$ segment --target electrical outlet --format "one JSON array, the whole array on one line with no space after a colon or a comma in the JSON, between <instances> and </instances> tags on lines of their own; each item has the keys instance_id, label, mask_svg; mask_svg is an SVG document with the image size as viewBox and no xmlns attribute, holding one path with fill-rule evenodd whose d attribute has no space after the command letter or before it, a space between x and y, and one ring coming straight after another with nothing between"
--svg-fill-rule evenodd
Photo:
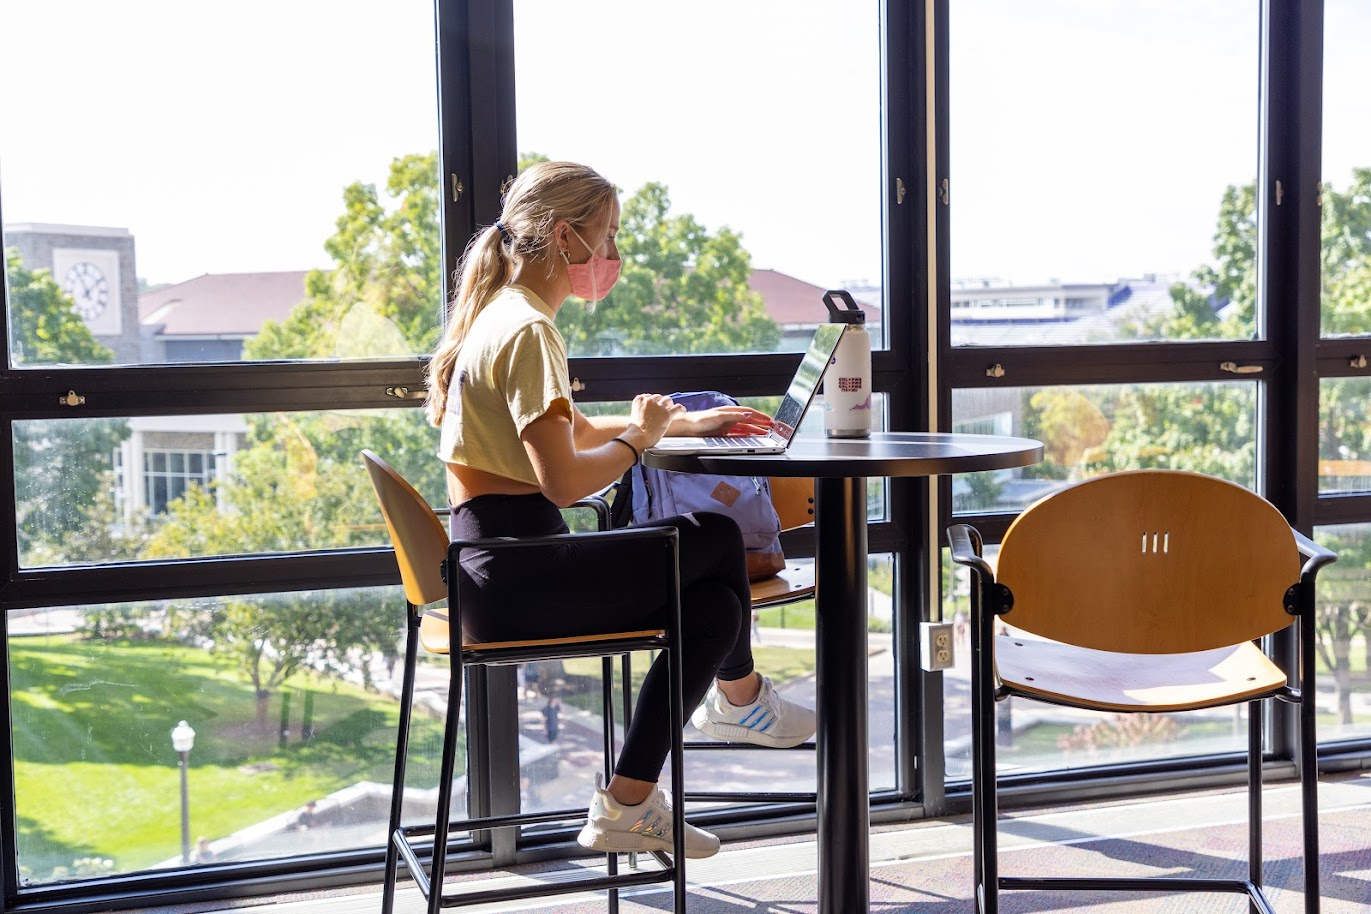
<instances>
[{"instance_id":1,"label":"electrical outlet","mask_svg":"<svg viewBox=\"0 0 1371 914\"><path fill-rule=\"evenodd\" d=\"M924 670L932 672L950 669L955 663L953 623L947 622L925 622L920 624L921 636L921 665Z\"/></svg>"}]
</instances>

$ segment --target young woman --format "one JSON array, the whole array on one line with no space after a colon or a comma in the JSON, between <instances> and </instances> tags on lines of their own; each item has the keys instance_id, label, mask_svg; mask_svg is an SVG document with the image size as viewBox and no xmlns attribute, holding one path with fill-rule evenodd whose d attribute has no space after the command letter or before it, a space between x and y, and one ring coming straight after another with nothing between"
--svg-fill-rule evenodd
<instances>
[{"instance_id":1,"label":"young woman","mask_svg":"<svg viewBox=\"0 0 1371 914\"><path fill-rule=\"evenodd\" d=\"M447 464L454 537L529 536L568 532L558 509L606 487L665 435L715 434L764 426L767 417L741 406L687 413L664 395L639 394L626 417L585 417L573 403L565 345L553 319L571 294L593 303L604 298L618 277L620 262L615 242L620 210L614 186L587 166L545 161L528 169L508 188L499 220L472 238L458 269L458 290L444 337L429 365L428 417L442 429L439 455ZM708 736L775 747L797 746L815 732L814 711L785 700L754 670L750 647L750 596L742 537L734 521L721 514L696 513L660 522L678 528L684 649L682 668L687 709L704 700L691 721ZM566 636L607 629L641 630L663 624L668 603L664 581L652 577L627 545L587 542L565 547L534 576L519 566L523 559L470 552L463 564L467 627L481 641ZM669 751L668 690L663 662L648 670L616 770L606 788L597 787L579 843L599 851L671 850L669 801L656 784ZM688 825L687 855L700 858L718 852L719 840L709 833Z\"/></svg>"}]
</instances>

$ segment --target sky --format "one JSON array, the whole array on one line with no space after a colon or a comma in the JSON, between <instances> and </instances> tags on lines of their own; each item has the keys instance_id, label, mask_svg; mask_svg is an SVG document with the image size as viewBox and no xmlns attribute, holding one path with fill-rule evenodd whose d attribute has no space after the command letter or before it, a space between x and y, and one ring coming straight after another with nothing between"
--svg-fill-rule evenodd
<instances>
[{"instance_id":1,"label":"sky","mask_svg":"<svg viewBox=\"0 0 1371 914\"><path fill-rule=\"evenodd\" d=\"M322 247L342 209L342 190L354 180L383 183L392 157L437 147L431 0L243 0L233 3L48 1L0 4L0 77L7 117L0 119L0 210L6 224L37 222L126 227L136 236L139 276L169 283L205 273L303 269L329 265ZM954 279L1105 281L1148 273L1182 276L1207 259L1221 190L1257 173L1257 0L956 0L951 5L951 246ZM775 269L825 287L880 282L880 39L877 0L708 0L684 6L625 0L515 0L519 150L586 162L630 193L652 180L668 185L675 213L690 213L708 228L739 230L756 267ZM1325 179L1343 187L1353 165L1371 165L1371 126L1364 87L1371 84L1371 3L1330 0L1327 16Z\"/></svg>"}]
</instances>

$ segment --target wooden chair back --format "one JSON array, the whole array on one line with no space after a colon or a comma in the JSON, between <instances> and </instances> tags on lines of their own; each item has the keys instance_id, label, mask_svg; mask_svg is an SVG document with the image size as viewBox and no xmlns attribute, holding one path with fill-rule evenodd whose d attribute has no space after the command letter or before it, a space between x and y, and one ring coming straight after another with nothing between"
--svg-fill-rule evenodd
<instances>
[{"instance_id":1,"label":"wooden chair back","mask_svg":"<svg viewBox=\"0 0 1371 914\"><path fill-rule=\"evenodd\" d=\"M442 578L441 568L446 558L449 539L446 529L431 507L412 485L375 453L363 449L361 456L370 476L396 555L407 599L414 606L423 606L448 597L447 585Z\"/></svg>"},{"instance_id":2,"label":"wooden chair back","mask_svg":"<svg viewBox=\"0 0 1371 914\"><path fill-rule=\"evenodd\" d=\"M1013 609L1003 617L1007 624L1058 641L1103 650L1138 653L1181 653L1232 646L1282 629L1292 622L1283 605L1284 592L1299 580L1301 565L1297 544L1285 519L1270 503L1241 486L1209 476L1182 471L1146 470L1111 474L1091 479L1049 495L1019 516L1004 536L997 564L997 579L1013 592Z\"/></svg>"},{"instance_id":3,"label":"wooden chair back","mask_svg":"<svg viewBox=\"0 0 1371 914\"><path fill-rule=\"evenodd\" d=\"M773 505L780 521L781 530L790 530L813 522L815 513L815 486L813 478L801 477L768 477Z\"/></svg>"}]
</instances>

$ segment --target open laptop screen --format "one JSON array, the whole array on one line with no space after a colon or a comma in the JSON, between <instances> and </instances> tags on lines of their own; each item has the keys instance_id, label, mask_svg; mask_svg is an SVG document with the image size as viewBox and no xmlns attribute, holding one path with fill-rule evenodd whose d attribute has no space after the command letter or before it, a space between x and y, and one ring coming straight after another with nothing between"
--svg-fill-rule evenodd
<instances>
[{"instance_id":1,"label":"open laptop screen","mask_svg":"<svg viewBox=\"0 0 1371 914\"><path fill-rule=\"evenodd\" d=\"M827 323L818 327L783 399L773 418L772 430L778 436L787 441L793 436L811 401L815 394L846 325L841 323Z\"/></svg>"}]
</instances>

